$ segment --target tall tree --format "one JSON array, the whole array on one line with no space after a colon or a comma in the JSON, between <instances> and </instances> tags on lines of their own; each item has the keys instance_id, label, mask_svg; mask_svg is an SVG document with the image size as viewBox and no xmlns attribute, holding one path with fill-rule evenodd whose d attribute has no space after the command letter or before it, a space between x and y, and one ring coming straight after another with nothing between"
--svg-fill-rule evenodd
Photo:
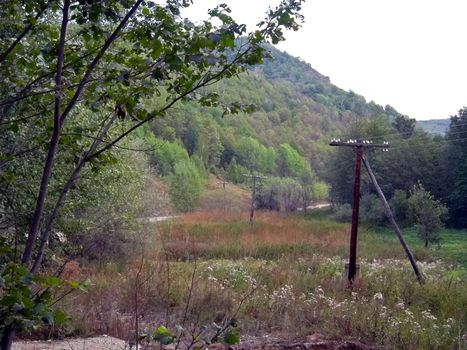
<instances>
[{"instance_id":1,"label":"tall tree","mask_svg":"<svg viewBox=\"0 0 467 350\"><path fill-rule=\"evenodd\" d=\"M419 184L414 186L410 193L410 196L408 200L410 218L415 225L419 237L424 243L426 249L429 243L440 243L440 236L439 231L444 227L443 223L447 213L447 209L440 201L436 200L430 192L425 190L421 184Z\"/></svg>"},{"instance_id":2,"label":"tall tree","mask_svg":"<svg viewBox=\"0 0 467 350\"><path fill-rule=\"evenodd\" d=\"M415 129L416 121L416 120L403 115L399 115L397 116L396 116L392 124L395 130L396 129L399 134L401 138L406 139L411 137Z\"/></svg>"},{"instance_id":3,"label":"tall tree","mask_svg":"<svg viewBox=\"0 0 467 350\"><path fill-rule=\"evenodd\" d=\"M459 110L458 115L452 116L448 131L445 136L446 144L445 153L443 158L442 169L443 184L442 195L450 210L449 223L459 227L467 228L467 106Z\"/></svg>"}]
</instances>

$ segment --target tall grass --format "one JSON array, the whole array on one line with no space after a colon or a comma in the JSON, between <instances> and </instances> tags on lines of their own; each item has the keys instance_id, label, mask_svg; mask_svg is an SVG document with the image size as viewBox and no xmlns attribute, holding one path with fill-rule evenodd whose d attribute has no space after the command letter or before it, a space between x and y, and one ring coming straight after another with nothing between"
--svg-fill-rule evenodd
<instances>
[{"instance_id":1,"label":"tall grass","mask_svg":"<svg viewBox=\"0 0 467 350\"><path fill-rule=\"evenodd\" d=\"M343 270L348 252L348 225L336 223L321 214L317 217L282 216L277 213L257 212L255 224L251 227L245 214L227 214L222 212L192 213L175 221L159 223L154 226L154 236L145 243L146 251L141 276L139 296L141 324L149 330L160 324L175 327L186 310L188 321L193 328L223 318L241 304L238 320L242 334L279 331L292 335L305 335L318 332L337 338L354 338L390 349L460 349L466 345L467 311L467 282L465 269L439 261L431 250L414 247L427 283L419 286L397 241L388 234L382 234L369 229L361 229L359 239L360 274L351 291L345 284ZM75 332L103 332L121 337L132 327L131 318L134 307L135 278L139 259L135 259L122 266L112 263L82 271L83 276L90 274L95 285L87 295L75 296L66 306L79 322L75 323ZM193 293L187 308L187 291L196 265Z\"/></svg>"}]
</instances>

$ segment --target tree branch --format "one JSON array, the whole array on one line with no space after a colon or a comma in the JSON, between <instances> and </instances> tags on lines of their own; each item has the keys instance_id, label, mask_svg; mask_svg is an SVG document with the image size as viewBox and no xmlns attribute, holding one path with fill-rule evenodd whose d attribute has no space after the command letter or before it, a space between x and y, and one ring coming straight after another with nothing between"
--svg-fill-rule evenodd
<instances>
[{"instance_id":1,"label":"tree branch","mask_svg":"<svg viewBox=\"0 0 467 350\"><path fill-rule=\"evenodd\" d=\"M99 52L90 64L79 84L74 95L63 112L60 119L62 123L66 118L77 102L83 90L86 83L90 78L91 75L95 68L102 58L110 46L116 39L121 31L126 25L129 20L134 14L142 2L144 0L138 0L133 6L124 18L110 36L104 44Z\"/></svg>"},{"instance_id":2,"label":"tree branch","mask_svg":"<svg viewBox=\"0 0 467 350\"><path fill-rule=\"evenodd\" d=\"M40 241L40 245L33 265L31 269L31 273L37 273L41 265L45 250L46 245L48 241L50 233L58 215L59 211L63 205L66 195L76 180L83 167L88 161L88 155L91 154L100 143L102 139L108 131L117 117L114 113L110 118L102 127L94 141L76 165L60 193L59 197L56 202L51 214L48 219L46 226L41 234Z\"/></svg>"},{"instance_id":3,"label":"tree branch","mask_svg":"<svg viewBox=\"0 0 467 350\"><path fill-rule=\"evenodd\" d=\"M247 54L250 50L249 48L238 55L233 61L226 65L217 73L208 78L206 75L194 86L190 89L181 94L168 103L163 108L159 110L159 113L163 113L171 107L177 102L197 90L201 87L205 86L212 81L216 81L233 65L241 58ZM136 124L123 133L112 141L111 141L104 147L89 156L89 160L99 155L116 144L129 134L138 128L151 120L155 118L156 115L152 114L146 118Z\"/></svg>"},{"instance_id":4,"label":"tree branch","mask_svg":"<svg viewBox=\"0 0 467 350\"><path fill-rule=\"evenodd\" d=\"M35 20L36 22L45 12L49 6L50 5L50 1L48 1L39 11L36 15L34 19L34 22L29 24L30 25L27 25L23 31L11 45L0 55L0 64L2 63L16 46L29 32L32 28L34 24Z\"/></svg>"}]
</instances>

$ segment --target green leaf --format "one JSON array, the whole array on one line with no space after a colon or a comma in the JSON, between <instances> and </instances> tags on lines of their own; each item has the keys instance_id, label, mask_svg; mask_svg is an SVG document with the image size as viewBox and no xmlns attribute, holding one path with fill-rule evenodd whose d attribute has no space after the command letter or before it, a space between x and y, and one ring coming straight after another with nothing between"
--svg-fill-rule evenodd
<instances>
[{"instance_id":1,"label":"green leaf","mask_svg":"<svg viewBox=\"0 0 467 350\"><path fill-rule=\"evenodd\" d=\"M162 52L163 50L163 46L161 42L158 38L154 38L153 40L152 38L151 45L152 50L151 53L151 58L154 59L158 58Z\"/></svg>"},{"instance_id":2,"label":"green leaf","mask_svg":"<svg viewBox=\"0 0 467 350\"><path fill-rule=\"evenodd\" d=\"M59 309L58 309L54 311L53 318L55 324L58 325L64 324L68 319L68 318L67 314L63 311Z\"/></svg>"},{"instance_id":3,"label":"green leaf","mask_svg":"<svg viewBox=\"0 0 467 350\"><path fill-rule=\"evenodd\" d=\"M234 345L239 343L240 339L239 335L236 329L234 328L233 328L227 332L224 336L224 342L229 345Z\"/></svg>"},{"instance_id":4,"label":"green leaf","mask_svg":"<svg viewBox=\"0 0 467 350\"><path fill-rule=\"evenodd\" d=\"M30 273L28 273L28 274L22 277L21 278L20 280L22 284L27 285L31 285L33 282L33 278L34 276Z\"/></svg>"},{"instance_id":5,"label":"green leaf","mask_svg":"<svg viewBox=\"0 0 467 350\"><path fill-rule=\"evenodd\" d=\"M61 283L61 279L57 277L53 276L47 276L45 280L45 284L50 287L55 287L60 285Z\"/></svg>"},{"instance_id":6,"label":"green leaf","mask_svg":"<svg viewBox=\"0 0 467 350\"><path fill-rule=\"evenodd\" d=\"M49 312L50 313L46 313L41 319L42 321L48 325L53 325L54 323L54 318L53 314Z\"/></svg>"},{"instance_id":7,"label":"green leaf","mask_svg":"<svg viewBox=\"0 0 467 350\"><path fill-rule=\"evenodd\" d=\"M173 343L175 339L175 335L174 335L168 331L168 330L165 326L161 325L156 330L153 334L153 340L161 343L161 345L167 345Z\"/></svg>"}]
</instances>

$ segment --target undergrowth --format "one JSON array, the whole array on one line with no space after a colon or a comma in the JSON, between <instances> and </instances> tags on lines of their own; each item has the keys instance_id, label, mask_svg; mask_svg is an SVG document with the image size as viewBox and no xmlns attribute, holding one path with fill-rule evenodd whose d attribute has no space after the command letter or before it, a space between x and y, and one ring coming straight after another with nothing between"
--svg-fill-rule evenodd
<instances>
[{"instance_id":1,"label":"undergrowth","mask_svg":"<svg viewBox=\"0 0 467 350\"><path fill-rule=\"evenodd\" d=\"M241 334L255 334L267 332L285 332L291 335L306 335L317 332L338 338L352 338L391 349L460 349L466 346L467 308L467 276L464 267L437 259L437 255L416 245L414 250L425 278L425 284L419 285L396 240L388 235L376 233L370 229L362 229L359 238L359 252L360 273L351 290L344 283L344 265L346 261L349 226L331 221L324 216L317 217L281 216L275 213L259 213L252 228L242 215L219 213L195 213L173 221L160 223L154 226L154 235L146 242L141 273L137 274L141 254L132 261L122 264L111 262L105 265L87 267L78 272L84 276L90 275L94 285L88 294L75 296L65 301L63 305L75 319L68 331L83 334L103 332L124 338L133 326L135 285L138 285L138 302L142 327L149 330L163 324L173 329L185 318L185 328L195 329L204 325L224 320L238 309L236 316ZM138 274L139 282L134 281Z\"/></svg>"}]
</instances>

